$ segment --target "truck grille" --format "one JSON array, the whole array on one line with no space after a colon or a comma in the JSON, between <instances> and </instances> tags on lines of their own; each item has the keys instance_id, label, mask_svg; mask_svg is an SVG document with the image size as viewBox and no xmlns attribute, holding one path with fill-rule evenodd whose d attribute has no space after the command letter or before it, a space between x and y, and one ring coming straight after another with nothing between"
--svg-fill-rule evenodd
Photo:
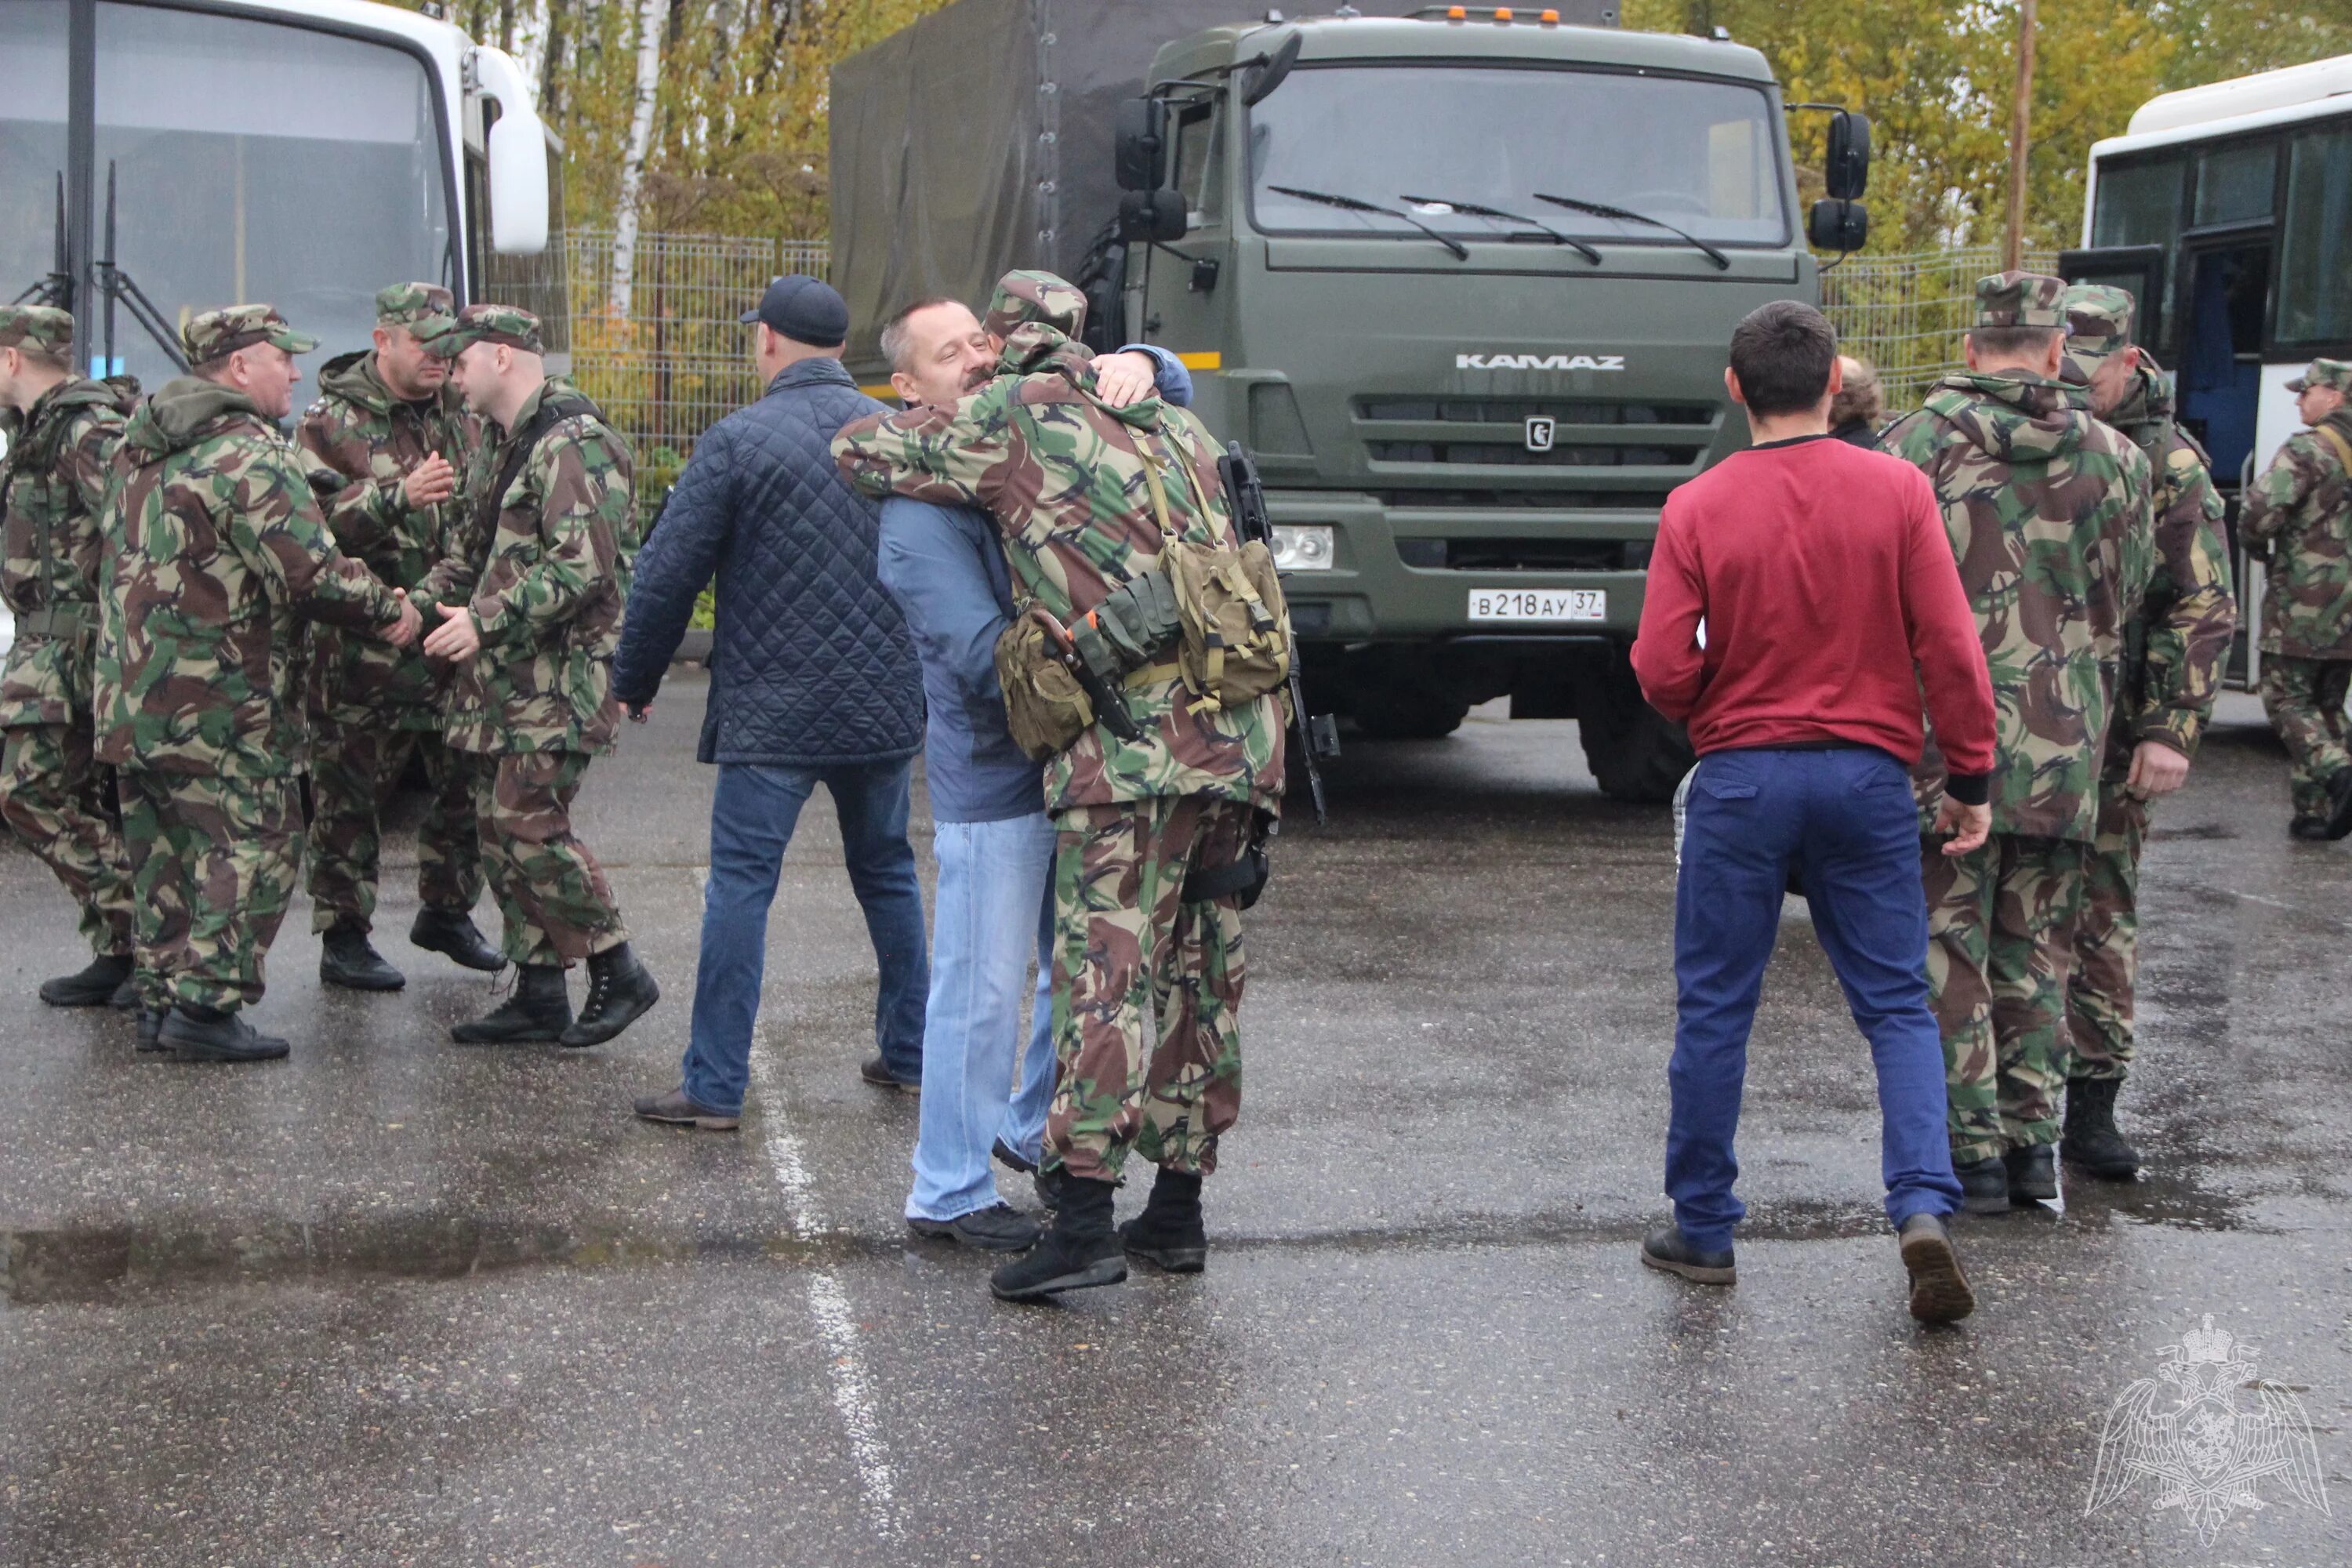
<instances>
[{"instance_id":1,"label":"truck grille","mask_svg":"<svg viewBox=\"0 0 2352 1568\"><path fill-rule=\"evenodd\" d=\"M1469 489L1432 488L1376 489L1370 493L1389 510L1417 509L1487 510L1504 508L1568 510L1623 510L1654 513L1663 508L1669 491L1654 488L1601 490L1533 489L1502 488Z\"/></svg>"},{"instance_id":2,"label":"truck grille","mask_svg":"<svg viewBox=\"0 0 2352 1568\"><path fill-rule=\"evenodd\" d=\"M1523 440L1517 443L1485 441L1414 442L1409 441L1368 441L1368 456L1376 462L1458 465L1540 467L1679 467L1695 465L1707 448L1704 444L1671 447L1559 446L1538 451L1528 449Z\"/></svg>"},{"instance_id":3,"label":"truck grille","mask_svg":"<svg viewBox=\"0 0 2352 1568\"><path fill-rule=\"evenodd\" d=\"M1596 572L1632 569L1646 565L1651 548L1650 542L1538 538L1398 538L1395 542L1400 560L1420 569L1489 573L1524 571L1545 572Z\"/></svg>"},{"instance_id":4,"label":"truck grille","mask_svg":"<svg viewBox=\"0 0 2352 1568\"><path fill-rule=\"evenodd\" d=\"M1701 404L1574 402L1538 399L1447 398L1363 398L1357 405L1359 419L1366 423L1445 423L1523 424L1528 418L1548 416L1563 426L1675 426L1706 427L1716 420L1716 405Z\"/></svg>"},{"instance_id":5,"label":"truck grille","mask_svg":"<svg viewBox=\"0 0 2352 1568\"><path fill-rule=\"evenodd\" d=\"M1356 400L1354 424L1374 464L1559 469L1660 468L1697 470L1716 437L1722 409L1713 404L1571 400L1538 397L1428 397L1373 396ZM1549 421L1549 444L1539 450L1529 447L1528 426L1536 420Z\"/></svg>"}]
</instances>

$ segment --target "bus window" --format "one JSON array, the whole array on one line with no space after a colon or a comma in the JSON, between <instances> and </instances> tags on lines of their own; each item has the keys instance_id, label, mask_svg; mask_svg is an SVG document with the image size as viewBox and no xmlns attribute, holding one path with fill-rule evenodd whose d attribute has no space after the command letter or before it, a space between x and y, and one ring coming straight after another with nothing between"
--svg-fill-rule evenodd
<instances>
[{"instance_id":1,"label":"bus window","mask_svg":"<svg viewBox=\"0 0 2352 1568\"><path fill-rule=\"evenodd\" d=\"M2297 137L2291 144L2276 338L2283 343L2315 344L2352 342L2352 124L2342 124Z\"/></svg>"},{"instance_id":2,"label":"bus window","mask_svg":"<svg viewBox=\"0 0 2352 1568\"><path fill-rule=\"evenodd\" d=\"M2205 153L2199 157L2193 225L2201 226L2266 218L2271 215L2275 184L2276 144L2267 142L2229 147Z\"/></svg>"},{"instance_id":3,"label":"bus window","mask_svg":"<svg viewBox=\"0 0 2352 1568\"><path fill-rule=\"evenodd\" d=\"M65 6L0 5L0 57L7 60L8 90L0 94L0 300L11 299L48 274L55 263L58 180L67 163L68 12Z\"/></svg>"},{"instance_id":4,"label":"bus window","mask_svg":"<svg viewBox=\"0 0 2352 1568\"><path fill-rule=\"evenodd\" d=\"M2175 252L2182 225L2185 159L2174 155L2121 165L2101 164L2096 184L2092 244L2098 247L2150 245L2162 247L2168 256ZM2167 345L2170 326L2169 299L2159 299L2158 315L2142 334L2153 344ZM2168 267L2164 295L2170 296Z\"/></svg>"}]
</instances>

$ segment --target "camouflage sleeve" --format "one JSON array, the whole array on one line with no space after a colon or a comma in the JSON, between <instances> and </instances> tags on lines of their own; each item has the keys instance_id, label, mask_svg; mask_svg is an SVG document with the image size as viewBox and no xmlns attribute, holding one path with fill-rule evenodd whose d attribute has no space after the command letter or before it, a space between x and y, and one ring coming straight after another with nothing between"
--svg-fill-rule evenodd
<instances>
[{"instance_id":1,"label":"camouflage sleeve","mask_svg":"<svg viewBox=\"0 0 2352 1568\"><path fill-rule=\"evenodd\" d=\"M488 561L495 519L486 522L482 495L492 480L489 465L496 460L495 447L486 442L473 449L467 466L466 478L457 496L441 508L442 521L435 549L437 558L413 595L421 606L431 604L461 605L468 604Z\"/></svg>"},{"instance_id":2,"label":"camouflage sleeve","mask_svg":"<svg viewBox=\"0 0 2352 1568\"><path fill-rule=\"evenodd\" d=\"M474 598L470 605L484 638L495 640L521 627L533 629L568 619L592 589L615 575L631 521L632 494L603 434L573 424L572 439L553 435L539 443L526 469L541 503L539 555L500 591Z\"/></svg>"},{"instance_id":3,"label":"camouflage sleeve","mask_svg":"<svg viewBox=\"0 0 2352 1568\"><path fill-rule=\"evenodd\" d=\"M347 435L320 405L314 405L297 426L295 445L337 545L348 552L363 555L394 540L408 510L402 481L361 478L371 467L371 455L362 442L356 451L347 449Z\"/></svg>"},{"instance_id":4,"label":"camouflage sleeve","mask_svg":"<svg viewBox=\"0 0 2352 1568\"><path fill-rule=\"evenodd\" d=\"M2225 508L2204 464L2185 446L2176 446L2167 457L2173 499L2157 522L2165 609L2150 622L2146 652L2147 673L2144 704L2137 718L2137 739L2161 742L2193 757L2219 691L2222 668L2238 617L2221 525Z\"/></svg>"},{"instance_id":5,"label":"camouflage sleeve","mask_svg":"<svg viewBox=\"0 0 2352 1568\"><path fill-rule=\"evenodd\" d=\"M835 437L832 448L842 473L854 488L877 500L895 495L938 504L987 507L982 491L989 475L1005 456L1005 390L1013 382L1001 378L952 409L926 405L868 417L848 426Z\"/></svg>"},{"instance_id":6,"label":"camouflage sleeve","mask_svg":"<svg viewBox=\"0 0 2352 1568\"><path fill-rule=\"evenodd\" d=\"M225 542L302 616L369 630L398 618L399 602L363 565L337 551L317 505L301 460L283 447L257 444L226 478Z\"/></svg>"},{"instance_id":7,"label":"camouflage sleeve","mask_svg":"<svg viewBox=\"0 0 2352 1568\"><path fill-rule=\"evenodd\" d=\"M2290 437L2272 461L2246 489L2239 519L2240 534L2247 540L2268 543L2283 532L2323 474L2316 437L2305 430Z\"/></svg>"},{"instance_id":8,"label":"camouflage sleeve","mask_svg":"<svg viewBox=\"0 0 2352 1568\"><path fill-rule=\"evenodd\" d=\"M61 454L58 471L68 480L87 518L102 519L112 472L112 460L127 424L122 415L110 408L92 408L85 412ZM86 584L98 583L103 553L103 529L95 526L78 529L71 542L72 565L78 578Z\"/></svg>"}]
</instances>

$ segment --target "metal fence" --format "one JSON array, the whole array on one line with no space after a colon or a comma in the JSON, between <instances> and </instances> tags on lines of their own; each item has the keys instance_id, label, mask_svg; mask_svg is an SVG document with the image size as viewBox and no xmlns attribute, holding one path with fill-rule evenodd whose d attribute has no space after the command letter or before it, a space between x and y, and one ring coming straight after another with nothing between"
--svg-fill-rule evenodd
<instances>
[{"instance_id":1,"label":"metal fence","mask_svg":"<svg viewBox=\"0 0 2352 1568\"><path fill-rule=\"evenodd\" d=\"M1838 329L1843 352L1870 361L1879 371L1890 416L1915 408L1934 379L1962 367L1960 338L1973 312L1976 280L2003 268L2000 250L1989 247L1911 255L1852 258L1822 273L1822 307ZM2028 270L2049 271L2055 266L2055 253L2028 251L2022 260Z\"/></svg>"}]
</instances>

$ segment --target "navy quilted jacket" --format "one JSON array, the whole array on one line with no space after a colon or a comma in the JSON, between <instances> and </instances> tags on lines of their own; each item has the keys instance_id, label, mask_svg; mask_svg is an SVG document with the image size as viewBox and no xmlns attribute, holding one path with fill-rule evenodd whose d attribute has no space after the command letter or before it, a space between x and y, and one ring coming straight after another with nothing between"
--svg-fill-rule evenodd
<instances>
[{"instance_id":1,"label":"navy quilted jacket","mask_svg":"<svg viewBox=\"0 0 2352 1568\"><path fill-rule=\"evenodd\" d=\"M652 701L703 586L716 579L716 617L709 700L697 754L701 762L811 767L898 761L914 755L923 741L925 712L918 658L900 610L877 576L877 506L855 493L838 475L829 442L843 426L884 406L861 394L839 361L817 357L783 369L759 400L704 432L635 567L612 682L616 700L632 706Z\"/></svg>"}]
</instances>

